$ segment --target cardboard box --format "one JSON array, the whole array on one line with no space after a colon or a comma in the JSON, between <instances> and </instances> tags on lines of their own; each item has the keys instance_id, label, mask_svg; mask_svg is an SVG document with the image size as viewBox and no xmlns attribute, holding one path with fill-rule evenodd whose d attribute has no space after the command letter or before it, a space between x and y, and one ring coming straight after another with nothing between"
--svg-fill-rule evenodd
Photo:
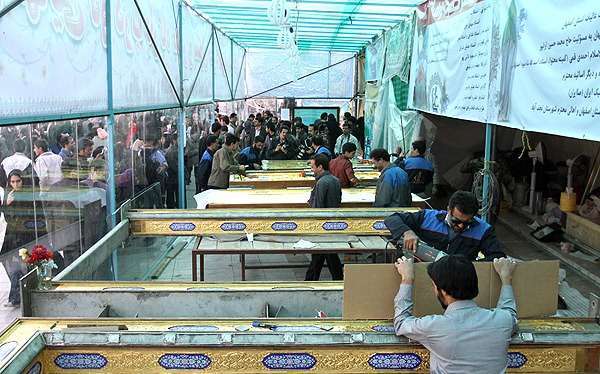
<instances>
[{"instance_id":1,"label":"cardboard box","mask_svg":"<svg viewBox=\"0 0 600 374\"><path fill-rule=\"evenodd\" d=\"M343 319L394 319L393 300L398 290L401 279L393 264L345 264ZM559 261L532 261L518 264L513 279L513 286L517 304L519 318L538 317L555 314L557 307ZM417 263L415 267L415 279L413 291L414 308L413 312L416 317L431 314L442 314L443 310L433 290L433 284L427 273L427 263ZM479 295L475 300L480 307L487 308L492 308L496 306L501 287L501 281L490 262L474 262L478 276L479 286Z\"/></svg>"}]
</instances>

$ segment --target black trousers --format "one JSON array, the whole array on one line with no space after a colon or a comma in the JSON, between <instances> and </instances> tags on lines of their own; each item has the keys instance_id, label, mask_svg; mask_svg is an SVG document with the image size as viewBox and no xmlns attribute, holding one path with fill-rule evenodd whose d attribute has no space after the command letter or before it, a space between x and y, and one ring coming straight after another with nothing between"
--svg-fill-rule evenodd
<instances>
[{"instance_id":1,"label":"black trousers","mask_svg":"<svg viewBox=\"0 0 600 374\"><path fill-rule=\"evenodd\" d=\"M333 280L343 280L343 271L342 264L337 254L312 254L311 257L311 262L308 269L305 277L305 281L319 281L321 271L325 262L326 261Z\"/></svg>"}]
</instances>

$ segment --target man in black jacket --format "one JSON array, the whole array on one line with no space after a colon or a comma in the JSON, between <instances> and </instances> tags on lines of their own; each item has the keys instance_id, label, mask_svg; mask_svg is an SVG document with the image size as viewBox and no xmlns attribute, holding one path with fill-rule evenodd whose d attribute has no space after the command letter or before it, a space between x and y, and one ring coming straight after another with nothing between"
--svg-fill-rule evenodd
<instances>
[{"instance_id":1,"label":"man in black jacket","mask_svg":"<svg viewBox=\"0 0 600 374\"><path fill-rule=\"evenodd\" d=\"M217 150L219 146L218 140L217 136L213 135L209 135L206 139L206 148L203 154L197 167L198 172L196 176L196 193L199 193L208 189L208 180L211 173L214 154Z\"/></svg>"},{"instance_id":2,"label":"man in black jacket","mask_svg":"<svg viewBox=\"0 0 600 374\"><path fill-rule=\"evenodd\" d=\"M291 160L296 159L298 152L298 147L296 143L289 133L290 128L286 126L282 126L280 130L279 136L277 140L273 140L270 146L270 148L267 154L267 158L270 160Z\"/></svg>"},{"instance_id":3,"label":"man in black jacket","mask_svg":"<svg viewBox=\"0 0 600 374\"><path fill-rule=\"evenodd\" d=\"M323 154L315 155L311 160L311 169L315 176L316 182L310 196L309 203L310 207L315 208L339 208L341 205L341 187L338 179L329 173L329 158ZM320 273L326 259L333 280L343 280L343 274L342 265L337 253L324 255L322 254L312 254L311 261L305 277L305 281L318 281L320 277Z\"/></svg>"},{"instance_id":4,"label":"man in black jacket","mask_svg":"<svg viewBox=\"0 0 600 374\"><path fill-rule=\"evenodd\" d=\"M473 193L464 191L457 191L450 198L447 211L426 209L415 213L396 213L385 219L385 223L392 235L392 239L396 241L403 239L404 249L415 251L420 240L450 255L463 255L472 261L476 260L480 251L484 254L485 260L490 261L496 258L506 257L497 238L493 227L476 216L479 206L477 199Z\"/></svg>"}]
</instances>

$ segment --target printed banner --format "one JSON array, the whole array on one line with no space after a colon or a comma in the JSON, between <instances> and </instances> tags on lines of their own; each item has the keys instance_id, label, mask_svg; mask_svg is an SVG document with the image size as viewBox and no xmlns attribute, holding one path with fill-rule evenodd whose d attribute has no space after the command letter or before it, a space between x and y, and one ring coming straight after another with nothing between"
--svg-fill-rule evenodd
<instances>
[{"instance_id":1,"label":"printed banner","mask_svg":"<svg viewBox=\"0 0 600 374\"><path fill-rule=\"evenodd\" d=\"M486 122L487 113L491 30L493 10L486 2L478 0L455 2L456 7L450 7L445 0L435 0L426 3L419 7L417 14L417 21L413 47L413 56L411 68L409 107L423 111L476 121Z\"/></svg>"},{"instance_id":2,"label":"printed banner","mask_svg":"<svg viewBox=\"0 0 600 374\"><path fill-rule=\"evenodd\" d=\"M583 0L576 3L566 0L550 2L542 0L470 0L450 3L444 0L430 0L418 8L411 69L409 107L450 117L493 123L516 128L592 140L600 140L600 71L600 11L595 0Z\"/></svg>"},{"instance_id":3,"label":"printed banner","mask_svg":"<svg viewBox=\"0 0 600 374\"><path fill-rule=\"evenodd\" d=\"M498 47L492 50L492 65L496 67L497 78L491 80L490 121L502 125L535 131L598 141L600 137L600 11L597 0L581 0L574 3L567 0L561 0L550 2L542 0L502 0L498 7L504 10L498 18L501 22L496 28L500 35Z\"/></svg>"}]
</instances>

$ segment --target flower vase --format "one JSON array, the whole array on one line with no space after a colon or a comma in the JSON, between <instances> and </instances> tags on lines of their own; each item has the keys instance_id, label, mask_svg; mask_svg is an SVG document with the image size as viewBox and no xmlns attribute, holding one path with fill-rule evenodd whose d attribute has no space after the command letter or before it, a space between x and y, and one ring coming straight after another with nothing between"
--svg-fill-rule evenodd
<instances>
[{"instance_id":1,"label":"flower vase","mask_svg":"<svg viewBox=\"0 0 600 374\"><path fill-rule=\"evenodd\" d=\"M38 290L50 290L52 286L51 279L52 281L52 275L53 263L44 263L39 263L36 269L38 281Z\"/></svg>"}]
</instances>

